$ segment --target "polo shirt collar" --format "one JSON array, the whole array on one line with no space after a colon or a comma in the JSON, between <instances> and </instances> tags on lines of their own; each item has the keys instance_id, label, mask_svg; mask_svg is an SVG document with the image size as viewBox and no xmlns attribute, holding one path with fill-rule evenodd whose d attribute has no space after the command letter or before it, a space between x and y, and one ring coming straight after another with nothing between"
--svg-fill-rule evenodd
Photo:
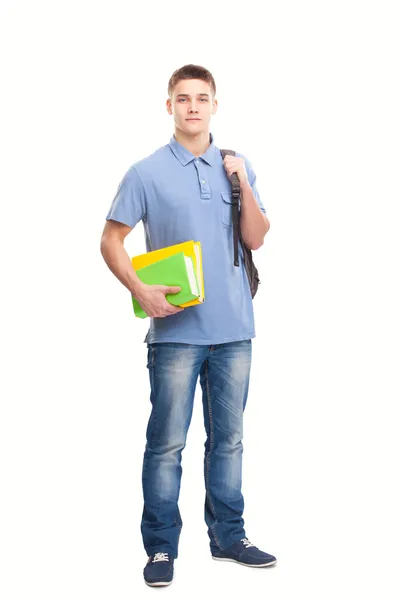
<instances>
[{"instance_id":1,"label":"polo shirt collar","mask_svg":"<svg viewBox=\"0 0 400 600\"><path fill-rule=\"evenodd\" d=\"M169 145L176 158L180 161L183 166L185 166L197 157L195 156L176 140L174 133L170 140ZM209 164L211 166L213 165L214 157L216 151L216 147L214 144L214 137L212 133L210 133L210 144L205 153L199 157Z\"/></svg>"}]
</instances>

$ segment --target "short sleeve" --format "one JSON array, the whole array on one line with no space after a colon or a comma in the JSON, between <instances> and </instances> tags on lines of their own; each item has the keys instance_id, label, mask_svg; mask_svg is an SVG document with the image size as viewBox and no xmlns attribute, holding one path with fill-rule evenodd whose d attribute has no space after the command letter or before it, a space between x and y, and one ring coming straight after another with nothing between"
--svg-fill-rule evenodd
<instances>
[{"instance_id":1,"label":"short sleeve","mask_svg":"<svg viewBox=\"0 0 400 600\"><path fill-rule=\"evenodd\" d=\"M257 188L257 177L255 173L251 163L248 158L245 157L244 154L239 154L239 152L236 152L236 156L244 159L244 163L246 167L247 176L252 190L253 190L254 198L256 199L262 213L266 216L267 212L264 205L261 200L260 195Z\"/></svg>"},{"instance_id":2,"label":"short sleeve","mask_svg":"<svg viewBox=\"0 0 400 600\"><path fill-rule=\"evenodd\" d=\"M256 183L256 175L252 166L248 159L241 154L245 161L246 170L248 175L248 180L251 187L254 195L260 208L264 215L266 215L266 210L263 203L260 198Z\"/></svg>"},{"instance_id":3,"label":"short sleeve","mask_svg":"<svg viewBox=\"0 0 400 600\"><path fill-rule=\"evenodd\" d=\"M115 196L113 200L109 211L106 216L106 220L114 220L125 224L132 228L141 220L145 220L146 216L146 208L144 188L142 181L135 168L131 168L125 175L119 185Z\"/></svg>"},{"instance_id":4,"label":"short sleeve","mask_svg":"<svg viewBox=\"0 0 400 600\"><path fill-rule=\"evenodd\" d=\"M266 210L260 198L256 185L256 176L255 176L252 183L249 182L252 188L253 193L255 197L262 212L266 215Z\"/></svg>"}]
</instances>

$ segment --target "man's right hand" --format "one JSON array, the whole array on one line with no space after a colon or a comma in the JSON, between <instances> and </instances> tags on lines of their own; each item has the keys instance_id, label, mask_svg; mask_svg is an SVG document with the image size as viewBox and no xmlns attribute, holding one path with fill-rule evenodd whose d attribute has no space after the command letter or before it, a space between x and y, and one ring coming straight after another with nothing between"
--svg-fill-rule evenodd
<instances>
[{"instance_id":1,"label":"man's right hand","mask_svg":"<svg viewBox=\"0 0 400 600\"><path fill-rule=\"evenodd\" d=\"M152 285L143 284L133 295L139 303L141 307L149 317L166 317L183 311L184 309L171 304L165 299L166 294L175 294L179 292L181 288L178 286Z\"/></svg>"}]
</instances>

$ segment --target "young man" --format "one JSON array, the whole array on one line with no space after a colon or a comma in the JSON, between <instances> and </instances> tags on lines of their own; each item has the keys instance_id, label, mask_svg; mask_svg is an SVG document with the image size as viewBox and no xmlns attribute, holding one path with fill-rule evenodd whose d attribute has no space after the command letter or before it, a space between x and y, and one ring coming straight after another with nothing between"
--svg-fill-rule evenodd
<instances>
[{"instance_id":1,"label":"young man","mask_svg":"<svg viewBox=\"0 0 400 600\"><path fill-rule=\"evenodd\" d=\"M101 252L111 271L132 294L151 318L146 338L152 409L147 428L142 476L144 503L141 525L144 546L149 558L144 570L145 583L155 586L168 585L172 581L174 560L178 555L178 545L182 524L178 503L181 479L181 457L191 419L196 385L200 377L206 435L204 466L205 490L205 514L212 557L254 567L269 566L276 563L275 557L260 550L247 539L243 519L244 500L241 492L243 417L248 391L251 361L252 342L255 332L251 293L243 260L243 251L239 245L239 267L234 266L230 175L235 171L240 181L241 225L242 239L254 251L261 246L270 225L255 185L256 176L248 160L242 155L222 157L209 130L210 119L217 111L215 82L210 72L198 65L187 65L174 72L169 82L166 108L174 120L175 132L169 143L131 166L123 178L107 215L101 243ZM205 295L205 303L183 309L172 305L165 298L166 293L176 293L180 288L141 283L124 248L124 239L141 219L144 224L147 252L189 240L200 241L202 246Z\"/></svg>"}]
</instances>

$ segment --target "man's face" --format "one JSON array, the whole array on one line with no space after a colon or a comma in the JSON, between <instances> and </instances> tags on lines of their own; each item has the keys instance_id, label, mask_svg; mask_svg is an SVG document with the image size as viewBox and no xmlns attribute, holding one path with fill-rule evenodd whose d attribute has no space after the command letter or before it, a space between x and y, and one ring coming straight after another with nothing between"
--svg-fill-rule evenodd
<instances>
[{"instance_id":1,"label":"man's face","mask_svg":"<svg viewBox=\"0 0 400 600\"><path fill-rule=\"evenodd\" d=\"M217 100L213 100L210 85L205 81L194 79L179 81L173 90L172 97L167 99L167 110L170 115L174 115L174 121L177 128L190 135L195 135L208 130L211 117L217 111Z\"/></svg>"}]
</instances>

